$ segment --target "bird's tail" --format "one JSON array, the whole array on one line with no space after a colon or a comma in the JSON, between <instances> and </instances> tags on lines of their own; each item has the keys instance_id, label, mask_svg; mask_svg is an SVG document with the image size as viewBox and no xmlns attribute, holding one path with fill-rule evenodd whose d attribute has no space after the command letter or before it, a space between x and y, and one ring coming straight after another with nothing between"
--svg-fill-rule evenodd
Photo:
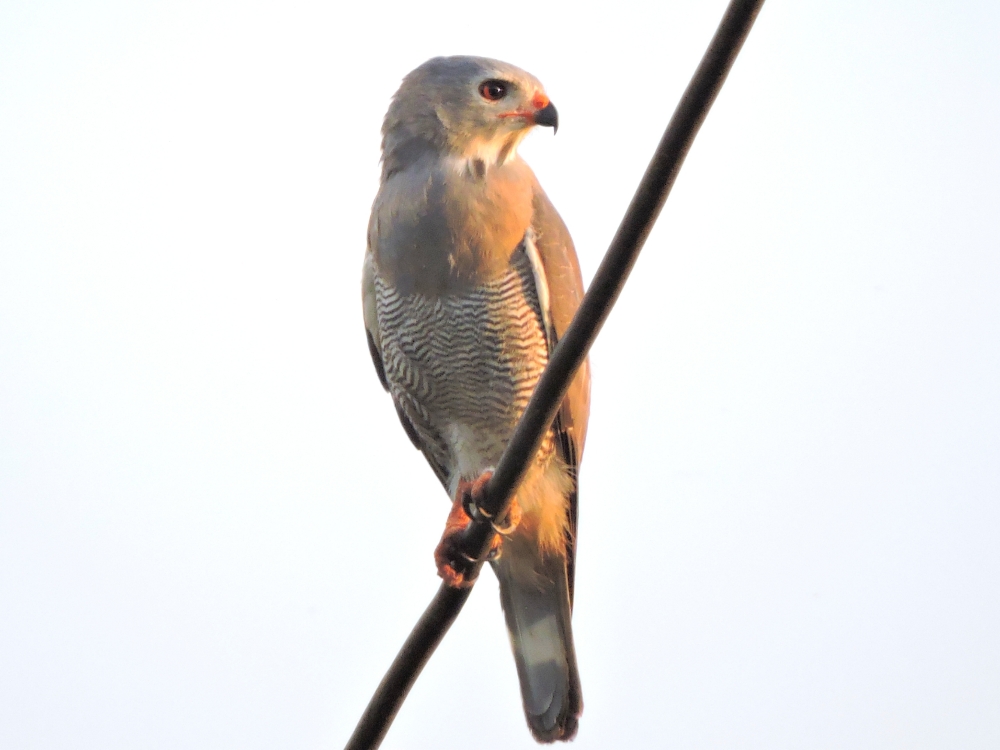
<instances>
[{"instance_id":1,"label":"bird's tail","mask_svg":"<svg viewBox=\"0 0 1000 750\"><path fill-rule=\"evenodd\" d=\"M564 555L540 552L537 543L516 534L505 540L502 556L494 564L500 586L500 595L519 678L525 715L533 736L540 742L571 739L575 736L579 717L582 711L582 699L571 628L571 607L566 559Z\"/></svg>"}]
</instances>

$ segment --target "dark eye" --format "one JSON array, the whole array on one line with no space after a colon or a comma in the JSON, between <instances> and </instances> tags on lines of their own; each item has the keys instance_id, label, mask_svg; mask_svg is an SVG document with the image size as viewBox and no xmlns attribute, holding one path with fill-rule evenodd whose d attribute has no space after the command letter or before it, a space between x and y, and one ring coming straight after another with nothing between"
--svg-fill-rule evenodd
<instances>
[{"instance_id":1,"label":"dark eye","mask_svg":"<svg viewBox=\"0 0 1000 750\"><path fill-rule=\"evenodd\" d=\"M479 93L486 99L490 101L498 101L506 96L508 89L508 84L503 81L497 80L487 80L480 84L479 89Z\"/></svg>"}]
</instances>

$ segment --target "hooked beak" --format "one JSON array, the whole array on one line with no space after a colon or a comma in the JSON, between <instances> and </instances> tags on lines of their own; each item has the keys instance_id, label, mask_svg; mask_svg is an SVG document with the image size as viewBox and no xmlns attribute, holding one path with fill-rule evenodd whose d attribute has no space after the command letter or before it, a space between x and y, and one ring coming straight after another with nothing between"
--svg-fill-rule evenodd
<instances>
[{"instance_id":1,"label":"hooked beak","mask_svg":"<svg viewBox=\"0 0 1000 750\"><path fill-rule=\"evenodd\" d=\"M558 129L558 114L556 109L552 103L548 102L545 106L535 112L533 119L535 125L552 127L555 134Z\"/></svg>"}]
</instances>

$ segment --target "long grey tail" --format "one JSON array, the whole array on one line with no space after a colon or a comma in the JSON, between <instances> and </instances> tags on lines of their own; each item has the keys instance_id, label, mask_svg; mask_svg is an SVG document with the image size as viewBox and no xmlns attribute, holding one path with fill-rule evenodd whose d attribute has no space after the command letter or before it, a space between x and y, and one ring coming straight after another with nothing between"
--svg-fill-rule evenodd
<instances>
[{"instance_id":1,"label":"long grey tail","mask_svg":"<svg viewBox=\"0 0 1000 750\"><path fill-rule=\"evenodd\" d=\"M524 710L531 733L539 743L573 739L582 710L582 698L571 629L571 610L566 559L553 553L542 558L534 545L519 545L513 550L510 539L506 541L502 557L493 565L499 580L501 599L520 683Z\"/></svg>"}]
</instances>

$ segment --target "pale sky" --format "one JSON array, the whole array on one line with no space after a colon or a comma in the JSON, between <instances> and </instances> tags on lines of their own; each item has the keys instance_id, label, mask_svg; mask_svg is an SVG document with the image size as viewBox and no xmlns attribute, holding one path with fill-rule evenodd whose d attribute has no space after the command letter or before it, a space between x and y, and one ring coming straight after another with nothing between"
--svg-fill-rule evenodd
<instances>
[{"instance_id":1,"label":"pale sky","mask_svg":"<svg viewBox=\"0 0 1000 750\"><path fill-rule=\"evenodd\" d=\"M574 235L586 279L593 274L669 117L722 14L722 0L657 3L451 3L23 2L0 3L0 747L12 750L225 750L341 748L404 638L438 586L432 556L450 506L434 475L406 437L368 359L358 287L368 213L377 183L380 120L401 76L432 55L473 54L502 58L539 76L560 113L560 133L535 133L521 149ZM585 705L575 748L992 749L1000 746L1000 7L994 2L768 2L707 121L619 304L593 350L593 414L581 479L575 634ZM485 573L460 618L412 691L383 748L531 748L492 573Z\"/></svg>"}]
</instances>

